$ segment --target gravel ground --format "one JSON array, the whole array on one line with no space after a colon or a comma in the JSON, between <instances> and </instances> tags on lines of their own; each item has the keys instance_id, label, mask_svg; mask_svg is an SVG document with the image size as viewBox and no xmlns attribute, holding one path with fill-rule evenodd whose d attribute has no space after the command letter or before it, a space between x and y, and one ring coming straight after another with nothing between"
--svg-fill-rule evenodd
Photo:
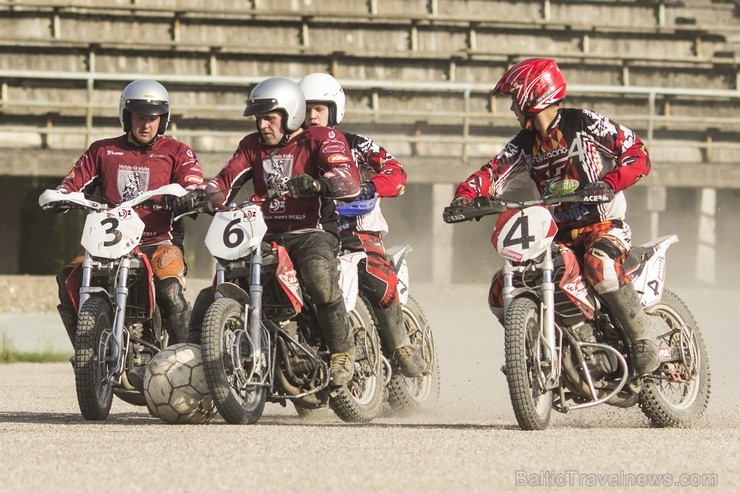
<instances>
[{"instance_id":1,"label":"gravel ground","mask_svg":"<svg viewBox=\"0 0 740 493\"><path fill-rule=\"evenodd\" d=\"M675 290L688 302L703 329L712 367L713 394L706 416L692 429L653 429L637 408L619 409L604 406L563 415L555 413L549 430L535 433L519 431L510 406L505 380L499 369L503 361L503 335L485 306L486 286L466 285L445 289L430 285L413 285L412 292L426 312L435 333L442 372L442 397L436 413L404 419L382 417L366 425L343 423L332 414L316 424L299 421L292 409L269 403L262 419L256 425L230 426L219 419L206 426L171 426L149 416L146 410L115 399L109 420L99 423L85 422L78 413L72 369L67 363L0 365L0 492L59 491L186 491L253 489L264 491L476 491L514 491L526 486L559 486L567 491L598 491L657 481L661 486L638 487L640 491L665 491L668 485L680 491L699 491L698 485L716 485L715 491L740 491L740 471L737 467L740 444L740 397L737 392L737 356L740 352L734 309L738 291ZM0 314L16 313L20 320L32 320L55 310L55 283L52 277L0 276ZM193 280L188 295L192 297L206 280Z\"/></svg>"}]
</instances>

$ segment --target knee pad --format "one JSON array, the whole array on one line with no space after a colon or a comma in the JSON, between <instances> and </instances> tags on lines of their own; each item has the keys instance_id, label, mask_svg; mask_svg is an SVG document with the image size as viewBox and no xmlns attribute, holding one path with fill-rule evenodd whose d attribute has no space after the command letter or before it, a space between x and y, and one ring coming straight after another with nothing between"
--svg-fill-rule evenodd
<instances>
[{"instance_id":1,"label":"knee pad","mask_svg":"<svg viewBox=\"0 0 740 493\"><path fill-rule=\"evenodd\" d=\"M616 261L626 253L623 247L614 240L612 240L607 237L603 237L592 244L590 251L592 255L602 258L606 257Z\"/></svg>"},{"instance_id":2,"label":"knee pad","mask_svg":"<svg viewBox=\"0 0 740 493\"><path fill-rule=\"evenodd\" d=\"M155 287L158 304L162 310L162 315L166 318L174 314L177 314L188 310L189 306L184 294L183 287L177 277L170 277L160 280L155 278Z\"/></svg>"},{"instance_id":3,"label":"knee pad","mask_svg":"<svg viewBox=\"0 0 740 493\"><path fill-rule=\"evenodd\" d=\"M589 283L600 293L604 293L616 290L625 282L622 270L621 265L626 253L622 247L613 241L606 238L602 238L595 242L584 256L584 276Z\"/></svg>"},{"instance_id":4,"label":"knee pad","mask_svg":"<svg viewBox=\"0 0 740 493\"><path fill-rule=\"evenodd\" d=\"M338 278L339 274L336 263L328 261L324 258L316 257L306 259L300 269L302 287L303 287L316 305L327 305L342 299Z\"/></svg>"},{"instance_id":5,"label":"knee pad","mask_svg":"<svg viewBox=\"0 0 740 493\"><path fill-rule=\"evenodd\" d=\"M398 278L386 259L375 255L369 255L368 258L360 262L358 266L359 284L360 289L373 307L384 309L393 306L398 300L398 294L397 290L398 282Z\"/></svg>"}]
</instances>

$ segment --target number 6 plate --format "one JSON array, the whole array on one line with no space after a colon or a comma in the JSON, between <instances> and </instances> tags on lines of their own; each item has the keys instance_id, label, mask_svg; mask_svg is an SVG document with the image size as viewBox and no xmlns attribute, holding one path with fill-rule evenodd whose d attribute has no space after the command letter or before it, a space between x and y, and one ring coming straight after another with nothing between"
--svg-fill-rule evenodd
<instances>
[{"instance_id":1,"label":"number 6 plate","mask_svg":"<svg viewBox=\"0 0 740 493\"><path fill-rule=\"evenodd\" d=\"M206 235L205 243L210 253L215 257L227 260L236 260L247 256L255 247L259 246L267 230L261 208L255 205L250 205L241 209L216 213Z\"/></svg>"}]
</instances>

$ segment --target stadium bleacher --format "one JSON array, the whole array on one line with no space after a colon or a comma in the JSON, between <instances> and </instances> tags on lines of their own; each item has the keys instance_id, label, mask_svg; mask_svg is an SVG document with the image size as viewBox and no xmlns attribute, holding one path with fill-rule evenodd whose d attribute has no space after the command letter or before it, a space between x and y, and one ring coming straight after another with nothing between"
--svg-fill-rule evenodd
<instances>
[{"instance_id":1,"label":"stadium bleacher","mask_svg":"<svg viewBox=\"0 0 740 493\"><path fill-rule=\"evenodd\" d=\"M701 162L721 166L737 164L740 126L740 77L737 69L740 46L740 28L733 4L698 0L406 0L210 0L207 8L199 0L0 0L0 175L60 176L91 140L118 133L117 102L122 86L136 77L154 77L168 85L173 107L171 134L194 145L208 174L214 173L248 127L241 115L247 93L260 80L273 74L297 79L310 72L325 71L337 76L347 90L349 110L343 128L369 134L398 154L410 170L410 183L449 186L496 153L514 130L506 98L490 98L490 88L509 64L534 55L556 57L570 84L566 105L598 109L637 130L648 141L654 162L684 171ZM740 182L731 184L718 172L703 174L696 186L740 187ZM655 173L663 185L676 186L686 179L681 173ZM19 155L28 162L30 149L34 165L18 164Z\"/></svg>"}]
</instances>

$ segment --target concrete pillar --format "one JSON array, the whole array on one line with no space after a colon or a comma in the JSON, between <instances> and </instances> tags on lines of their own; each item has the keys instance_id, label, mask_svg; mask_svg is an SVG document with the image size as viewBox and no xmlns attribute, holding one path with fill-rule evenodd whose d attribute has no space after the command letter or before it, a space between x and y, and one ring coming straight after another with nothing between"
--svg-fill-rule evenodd
<instances>
[{"instance_id":1,"label":"concrete pillar","mask_svg":"<svg viewBox=\"0 0 740 493\"><path fill-rule=\"evenodd\" d=\"M452 283L453 247L452 249L454 228L450 225L443 222L441 218L442 211L450 202L454 194L454 186L447 183L437 183L432 186L432 205L430 213L432 214L432 282L439 285Z\"/></svg>"},{"instance_id":2,"label":"concrete pillar","mask_svg":"<svg viewBox=\"0 0 740 493\"><path fill-rule=\"evenodd\" d=\"M697 280L709 284L714 284L716 281L716 259L717 255L716 250L716 208L717 204L716 189L710 188L702 188L700 195L699 219L695 271Z\"/></svg>"},{"instance_id":3,"label":"concrete pillar","mask_svg":"<svg viewBox=\"0 0 740 493\"><path fill-rule=\"evenodd\" d=\"M659 213L666 210L666 187L654 186L649 186L646 196L646 207L650 216L650 239L656 239L659 235Z\"/></svg>"},{"instance_id":4,"label":"concrete pillar","mask_svg":"<svg viewBox=\"0 0 740 493\"><path fill-rule=\"evenodd\" d=\"M542 20L543 20L547 22L551 19L551 8L550 1L548 0L543 0L542 9L541 8Z\"/></svg>"}]
</instances>

